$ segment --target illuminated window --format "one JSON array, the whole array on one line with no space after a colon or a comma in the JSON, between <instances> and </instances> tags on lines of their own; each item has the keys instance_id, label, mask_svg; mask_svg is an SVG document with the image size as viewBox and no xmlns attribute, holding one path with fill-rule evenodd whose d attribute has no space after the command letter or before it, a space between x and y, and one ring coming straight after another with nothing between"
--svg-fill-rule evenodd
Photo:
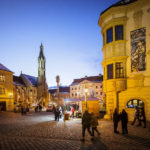
<instances>
[{"instance_id":1,"label":"illuminated window","mask_svg":"<svg viewBox=\"0 0 150 150\"><path fill-rule=\"evenodd\" d=\"M123 40L123 25L117 25L119 26L115 26L115 38L116 42L118 40Z\"/></svg>"},{"instance_id":2,"label":"illuminated window","mask_svg":"<svg viewBox=\"0 0 150 150\"><path fill-rule=\"evenodd\" d=\"M5 88L1 88L0 86L0 95L6 94L5 93Z\"/></svg>"},{"instance_id":3,"label":"illuminated window","mask_svg":"<svg viewBox=\"0 0 150 150\"><path fill-rule=\"evenodd\" d=\"M0 75L0 82L5 82L5 76L4 75Z\"/></svg>"},{"instance_id":4,"label":"illuminated window","mask_svg":"<svg viewBox=\"0 0 150 150\"><path fill-rule=\"evenodd\" d=\"M113 64L109 64L111 65L107 65L107 79L113 79Z\"/></svg>"},{"instance_id":5,"label":"illuminated window","mask_svg":"<svg viewBox=\"0 0 150 150\"><path fill-rule=\"evenodd\" d=\"M137 107L138 108L143 108L144 106L144 105L143 101L137 99L133 99L129 101L128 100L127 107L128 108L133 108Z\"/></svg>"},{"instance_id":6,"label":"illuminated window","mask_svg":"<svg viewBox=\"0 0 150 150\"><path fill-rule=\"evenodd\" d=\"M109 43L113 41L113 28L111 26L111 28L107 30L107 43Z\"/></svg>"},{"instance_id":7,"label":"illuminated window","mask_svg":"<svg viewBox=\"0 0 150 150\"><path fill-rule=\"evenodd\" d=\"M122 62L118 62L120 63L116 63L116 78L123 78L124 77L123 64Z\"/></svg>"}]
</instances>

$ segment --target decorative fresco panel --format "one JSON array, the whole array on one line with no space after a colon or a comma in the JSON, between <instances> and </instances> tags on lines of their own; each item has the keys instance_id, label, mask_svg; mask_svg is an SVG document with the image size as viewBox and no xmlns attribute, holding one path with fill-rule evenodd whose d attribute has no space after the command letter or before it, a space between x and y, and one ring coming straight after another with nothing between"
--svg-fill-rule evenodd
<instances>
[{"instance_id":1,"label":"decorative fresco panel","mask_svg":"<svg viewBox=\"0 0 150 150\"><path fill-rule=\"evenodd\" d=\"M133 72L144 71L146 68L146 60L145 62L146 56L146 28L142 28L132 31L131 32L131 72Z\"/></svg>"}]
</instances>

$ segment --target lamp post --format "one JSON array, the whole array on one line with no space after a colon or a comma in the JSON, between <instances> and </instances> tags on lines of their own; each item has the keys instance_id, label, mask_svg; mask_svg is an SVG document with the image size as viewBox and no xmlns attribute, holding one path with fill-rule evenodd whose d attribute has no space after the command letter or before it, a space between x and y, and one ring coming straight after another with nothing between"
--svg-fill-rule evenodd
<instances>
[{"instance_id":1,"label":"lamp post","mask_svg":"<svg viewBox=\"0 0 150 150\"><path fill-rule=\"evenodd\" d=\"M86 88L84 89L85 95L86 108L87 110L87 97L86 97L88 92L88 88Z\"/></svg>"}]
</instances>

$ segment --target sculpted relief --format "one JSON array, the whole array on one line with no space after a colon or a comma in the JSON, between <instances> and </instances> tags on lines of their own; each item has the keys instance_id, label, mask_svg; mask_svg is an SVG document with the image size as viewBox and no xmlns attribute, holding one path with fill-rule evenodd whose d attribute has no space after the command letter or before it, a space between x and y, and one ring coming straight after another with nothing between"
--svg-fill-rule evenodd
<instances>
[{"instance_id":1,"label":"sculpted relief","mask_svg":"<svg viewBox=\"0 0 150 150\"><path fill-rule=\"evenodd\" d=\"M132 31L131 32L130 36L131 34L131 72L133 72L144 71L146 68L146 61L145 63L146 55L146 28L142 28Z\"/></svg>"}]
</instances>

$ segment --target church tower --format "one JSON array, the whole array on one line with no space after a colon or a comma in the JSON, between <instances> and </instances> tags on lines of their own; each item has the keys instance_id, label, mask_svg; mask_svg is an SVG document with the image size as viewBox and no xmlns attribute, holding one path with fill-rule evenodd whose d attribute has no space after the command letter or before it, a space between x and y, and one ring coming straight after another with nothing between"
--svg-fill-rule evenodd
<instances>
[{"instance_id":1,"label":"church tower","mask_svg":"<svg viewBox=\"0 0 150 150\"><path fill-rule=\"evenodd\" d=\"M38 75L37 90L37 95L38 103L41 103L44 107L48 102L48 96L49 98L48 93L48 87L46 81L45 71L46 71L45 65L46 61L44 54L44 48L41 42L39 57L38 58Z\"/></svg>"},{"instance_id":2,"label":"church tower","mask_svg":"<svg viewBox=\"0 0 150 150\"><path fill-rule=\"evenodd\" d=\"M43 52L44 48L42 44L41 42L39 57L38 58L38 84L43 84L41 83L46 81L45 78L45 66L46 60Z\"/></svg>"}]
</instances>

